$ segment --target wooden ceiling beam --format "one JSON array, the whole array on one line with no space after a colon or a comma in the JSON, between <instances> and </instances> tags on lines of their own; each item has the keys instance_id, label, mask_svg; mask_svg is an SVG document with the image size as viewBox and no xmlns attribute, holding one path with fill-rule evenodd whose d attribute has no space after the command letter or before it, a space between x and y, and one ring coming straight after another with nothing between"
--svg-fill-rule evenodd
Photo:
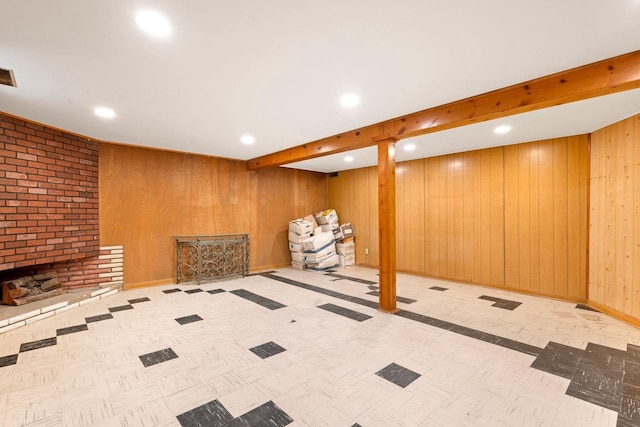
<instances>
[{"instance_id":1,"label":"wooden ceiling beam","mask_svg":"<svg viewBox=\"0 0 640 427\"><path fill-rule=\"evenodd\" d=\"M247 161L247 169L254 170L272 167L375 145L380 141L392 138L400 140L443 130L587 99L632 89L640 88L640 50L575 68L472 97L417 112L280 151L252 159Z\"/></svg>"}]
</instances>

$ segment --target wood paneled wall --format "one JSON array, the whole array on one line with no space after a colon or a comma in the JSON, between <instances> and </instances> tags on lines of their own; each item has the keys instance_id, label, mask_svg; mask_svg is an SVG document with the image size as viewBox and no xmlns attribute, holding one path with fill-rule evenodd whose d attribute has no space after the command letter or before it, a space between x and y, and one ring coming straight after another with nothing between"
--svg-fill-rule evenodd
<instances>
[{"instance_id":1,"label":"wood paneled wall","mask_svg":"<svg viewBox=\"0 0 640 427\"><path fill-rule=\"evenodd\" d=\"M290 260L287 242L288 221L294 217L325 209L327 202L327 177L323 174L283 169L247 172L245 162L225 159L110 144L100 144L100 225L102 246L124 245L124 275L125 286L172 282L176 276L174 236L189 235L250 233L250 267L254 269L288 265Z\"/></svg>"},{"instance_id":2,"label":"wood paneled wall","mask_svg":"<svg viewBox=\"0 0 640 427\"><path fill-rule=\"evenodd\" d=\"M640 114L597 131L591 135L591 192L589 262L589 297L591 301L618 314L623 318L633 317L636 324L640 324Z\"/></svg>"},{"instance_id":3,"label":"wood paneled wall","mask_svg":"<svg viewBox=\"0 0 640 427\"><path fill-rule=\"evenodd\" d=\"M397 163L397 242L398 270L419 274L572 299L586 300L586 270L588 159L588 136L577 136ZM329 205L337 210L340 220L353 222L356 229L356 260L358 264L377 266L376 167L342 172L336 177L329 178ZM363 253L369 247L369 256Z\"/></svg>"},{"instance_id":4,"label":"wood paneled wall","mask_svg":"<svg viewBox=\"0 0 640 427\"><path fill-rule=\"evenodd\" d=\"M563 296L587 300L587 229L589 162L588 157L588 134L504 147L505 189L505 286L544 295Z\"/></svg>"}]
</instances>

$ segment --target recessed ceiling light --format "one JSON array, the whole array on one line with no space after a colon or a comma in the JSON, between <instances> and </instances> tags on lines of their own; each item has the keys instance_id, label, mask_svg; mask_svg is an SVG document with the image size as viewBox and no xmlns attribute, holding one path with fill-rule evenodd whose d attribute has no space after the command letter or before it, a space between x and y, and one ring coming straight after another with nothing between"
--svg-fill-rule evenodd
<instances>
[{"instance_id":1,"label":"recessed ceiling light","mask_svg":"<svg viewBox=\"0 0 640 427\"><path fill-rule=\"evenodd\" d=\"M171 25L166 17L155 11L146 10L144 11L140 11L136 16L136 21L138 25L142 30L151 35L157 37L166 37L170 35L172 30Z\"/></svg>"},{"instance_id":2,"label":"recessed ceiling light","mask_svg":"<svg viewBox=\"0 0 640 427\"><path fill-rule=\"evenodd\" d=\"M345 162L352 162L354 159L354 157L352 156L346 156L344 159Z\"/></svg>"},{"instance_id":3,"label":"recessed ceiling light","mask_svg":"<svg viewBox=\"0 0 640 427\"><path fill-rule=\"evenodd\" d=\"M407 151L411 151L415 150L416 146L415 144L405 144L404 146L404 150Z\"/></svg>"},{"instance_id":4,"label":"recessed ceiling light","mask_svg":"<svg viewBox=\"0 0 640 427\"><path fill-rule=\"evenodd\" d=\"M106 107L97 107L94 109L94 113L98 116L102 118L109 119L114 118L116 114L114 110L110 108Z\"/></svg>"},{"instance_id":5,"label":"recessed ceiling light","mask_svg":"<svg viewBox=\"0 0 640 427\"><path fill-rule=\"evenodd\" d=\"M359 104L359 98L356 94L350 93L342 96L340 100L340 103L343 107L348 108L352 108Z\"/></svg>"},{"instance_id":6,"label":"recessed ceiling light","mask_svg":"<svg viewBox=\"0 0 640 427\"><path fill-rule=\"evenodd\" d=\"M255 138L251 135L250 135L246 134L248 135L243 135L240 139L243 144L250 145L254 143L255 142Z\"/></svg>"},{"instance_id":7,"label":"recessed ceiling light","mask_svg":"<svg viewBox=\"0 0 640 427\"><path fill-rule=\"evenodd\" d=\"M497 126L494 130L494 133L499 134L505 134L511 131L511 126L507 125L499 125L501 126Z\"/></svg>"}]
</instances>

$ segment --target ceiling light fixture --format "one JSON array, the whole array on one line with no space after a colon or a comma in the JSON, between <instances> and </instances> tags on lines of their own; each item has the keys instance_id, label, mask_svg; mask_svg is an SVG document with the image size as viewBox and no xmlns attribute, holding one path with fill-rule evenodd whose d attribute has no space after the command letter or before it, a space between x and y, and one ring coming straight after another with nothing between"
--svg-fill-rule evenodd
<instances>
[{"instance_id":1,"label":"ceiling light fixture","mask_svg":"<svg viewBox=\"0 0 640 427\"><path fill-rule=\"evenodd\" d=\"M405 144L404 146L404 150L407 151L414 151L416 147L416 145L414 144Z\"/></svg>"},{"instance_id":2,"label":"ceiling light fixture","mask_svg":"<svg viewBox=\"0 0 640 427\"><path fill-rule=\"evenodd\" d=\"M247 135L243 135L240 139L242 143L246 145L250 145L254 143L255 142L255 138L251 135L245 134Z\"/></svg>"},{"instance_id":3,"label":"ceiling light fixture","mask_svg":"<svg viewBox=\"0 0 640 427\"><path fill-rule=\"evenodd\" d=\"M352 156L346 156L344 159L345 162L352 162L354 159L354 157Z\"/></svg>"},{"instance_id":4,"label":"ceiling light fixture","mask_svg":"<svg viewBox=\"0 0 640 427\"><path fill-rule=\"evenodd\" d=\"M497 126L494 130L494 133L499 134L505 134L511 131L511 126L507 125L499 125L501 126Z\"/></svg>"},{"instance_id":5,"label":"ceiling light fixture","mask_svg":"<svg viewBox=\"0 0 640 427\"><path fill-rule=\"evenodd\" d=\"M140 11L136 16L136 21L138 25L142 30L151 35L157 37L166 37L170 35L172 31L171 25L166 17L155 11L146 10L144 11Z\"/></svg>"},{"instance_id":6,"label":"ceiling light fixture","mask_svg":"<svg viewBox=\"0 0 640 427\"><path fill-rule=\"evenodd\" d=\"M345 108L352 108L358 105L359 103L359 98L356 94L350 93L343 95L340 100L340 104Z\"/></svg>"},{"instance_id":7,"label":"ceiling light fixture","mask_svg":"<svg viewBox=\"0 0 640 427\"><path fill-rule=\"evenodd\" d=\"M94 108L94 114L102 118L109 119L111 119L115 117L115 112L113 109L106 107L98 107Z\"/></svg>"}]
</instances>

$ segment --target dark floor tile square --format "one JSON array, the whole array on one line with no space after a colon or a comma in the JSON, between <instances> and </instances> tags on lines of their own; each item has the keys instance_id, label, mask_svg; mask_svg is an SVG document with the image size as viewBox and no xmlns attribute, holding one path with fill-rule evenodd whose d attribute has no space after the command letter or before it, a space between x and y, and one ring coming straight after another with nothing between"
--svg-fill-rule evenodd
<instances>
[{"instance_id":1,"label":"dark floor tile square","mask_svg":"<svg viewBox=\"0 0 640 427\"><path fill-rule=\"evenodd\" d=\"M590 389L595 389L602 393L620 396L622 385L622 373L612 372L607 370L599 369L598 367L582 361L572 378L572 384L583 386Z\"/></svg>"},{"instance_id":2,"label":"dark floor tile square","mask_svg":"<svg viewBox=\"0 0 640 427\"><path fill-rule=\"evenodd\" d=\"M18 354L13 354L15 355L12 355L0 357L0 367L10 366L16 364L17 362Z\"/></svg>"},{"instance_id":3,"label":"dark floor tile square","mask_svg":"<svg viewBox=\"0 0 640 427\"><path fill-rule=\"evenodd\" d=\"M567 389L566 394L596 405L609 409L616 412L620 411L621 395L614 395L605 391L594 389L572 381Z\"/></svg>"},{"instance_id":4,"label":"dark floor tile square","mask_svg":"<svg viewBox=\"0 0 640 427\"><path fill-rule=\"evenodd\" d=\"M194 288L196 289L190 289L186 291L185 292L185 293L190 294L198 293L203 292L203 290L199 288Z\"/></svg>"},{"instance_id":5,"label":"dark floor tile square","mask_svg":"<svg viewBox=\"0 0 640 427\"><path fill-rule=\"evenodd\" d=\"M382 369L375 374L403 388L407 387L411 383L421 376L421 375L413 371L403 367L392 362L391 364Z\"/></svg>"},{"instance_id":6,"label":"dark floor tile square","mask_svg":"<svg viewBox=\"0 0 640 427\"><path fill-rule=\"evenodd\" d=\"M63 328L57 329L56 334L58 336L65 335L82 331L86 331L89 329L88 328L87 324L82 324L80 325Z\"/></svg>"},{"instance_id":7,"label":"dark floor tile square","mask_svg":"<svg viewBox=\"0 0 640 427\"><path fill-rule=\"evenodd\" d=\"M178 288L172 288L174 289L165 290L161 291L166 294L167 294L179 292L182 292L182 290Z\"/></svg>"},{"instance_id":8,"label":"dark floor tile square","mask_svg":"<svg viewBox=\"0 0 640 427\"><path fill-rule=\"evenodd\" d=\"M258 356L263 359L273 356L287 350L273 342L269 342L256 347L248 349Z\"/></svg>"},{"instance_id":9,"label":"dark floor tile square","mask_svg":"<svg viewBox=\"0 0 640 427\"><path fill-rule=\"evenodd\" d=\"M622 373L624 366L624 362L627 357L627 352L617 349L592 343L588 343L585 349L584 361L592 364L600 368L611 372Z\"/></svg>"},{"instance_id":10,"label":"dark floor tile square","mask_svg":"<svg viewBox=\"0 0 640 427\"><path fill-rule=\"evenodd\" d=\"M620 408L619 413L619 417L621 416L625 418L630 421L634 421L636 426L640 424L640 400L625 396L623 396L621 400Z\"/></svg>"},{"instance_id":11,"label":"dark floor tile square","mask_svg":"<svg viewBox=\"0 0 640 427\"><path fill-rule=\"evenodd\" d=\"M632 362L627 360L624 364L624 368L623 375L622 379L623 383L634 385L640 385L640 364Z\"/></svg>"},{"instance_id":12,"label":"dark floor tile square","mask_svg":"<svg viewBox=\"0 0 640 427\"><path fill-rule=\"evenodd\" d=\"M552 342L550 342L531 365L531 367L545 372L560 376L564 378L571 379L575 374L584 355L584 350Z\"/></svg>"},{"instance_id":13,"label":"dark floor tile square","mask_svg":"<svg viewBox=\"0 0 640 427\"><path fill-rule=\"evenodd\" d=\"M218 400L214 400L177 416L177 419L181 426L188 427L226 426L229 422L233 420L233 417Z\"/></svg>"},{"instance_id":14,"label":"dark floor tile square","mask_svg":"<svg viewBox=\"0 0 640 427\"><path fill-rule=\"evenodd\" d=\"M213 289L215 290L211 290L207 291L208 293L213 294L223 293L226 292L225 290L221 289Z\"/></svg>"},{"instance_id":15,"label":"dark floor tile square","mask_svg":"<svg viewBox=\"0 0 640 427\"><path fill-rule=\"evenodd\" d=\"M93 316L85 318L85 321L88 323L96 322L109 319L113 319L113 315L110 313L106 314L105 314Z\"/></svg>"},{"instance_id":16,"label":"dark floor tile square","mask_svg":"<svg viewBox=\"0 0 640 427\"><path fill-rule=\"evenodd\" d=\"M225 427L246 427L250 426L261 427L283 427L288 425L293 422L293 419L274 403L270 401L244 414L225 425Z\"/></svg>"},{"instance_id":17,"label":"dark floor tile square","mask_svg":"<svg viewBox=\"0 0 640 427\"><path fill-rule=\"evenodd\" d=\"M177 358L179 356L170 348L169 348L158 351L139 356L140 359L145 367L153 366L153 365Z\"/></svg>"},{"instance_id":18,"label":"dark floor tile square","mask_svg":"<svg viewBox=\"0 0 640 427\"><path fill-rule=\"evenodd\" d=\"M521 302L507 300L505 299L494 297L484 295L479 297L479 299L491 301L495 302L491 306L509 310L513 310L522 304Z\"/></svg>"},{"instance_id":19,"label":"dark floor tile square","mask_svg":"<svg viewBox=\"0 0 640 427\"><path fill-rule=\"evenodd\" d=\"M636 363L640 363L640 346L633 345L628 343L627 348L627 359L628 359L635 362Z\"/></svg>"},{"instance_id":20,"label":"dark floor tile square","mask_svg":"<svg viewBox=\"0 0 640 427\"><path fill-rule=\"evenodd\" d=\"M353 310L352 310L329 303L321 305L317 307L319 308L357 321L361 322L372 318L373 317Z\"/></svg>"},{"instance_id":21,"label":"dark floor tile square","mask_svg":"<svg viewBox=\"0 0 640 427\"><path fill-rule=\"evenodd\" d=\"M129 310L134 308L133 307L133 306L129 304L127 305L125 305L113 307L108 308L108 309L111 313Z\"/></svg>"},{"instance_id":22,"label":"dark floor tile square","mask_svg":"<svg viewBox=\"0 0 640 427\"><path fill-rule=\"evenodd\" d=\"M147 297L141 297L143 298L139 298L130 300L127 301L131 304L135 304L138 303L147 302L151 300Z\"/></svg>"},{"instance_id":23,"label":"dark floor tile square","mask_svg":"<svg viewBox=\"0 0 640 427\"><path fill-rule=\"evenodd\" d=\"M242 298L253 302L271 310L274 310L286 307L286 305L280 303L259 295L243 289L237 289L229 292Z\"/></svg>"},{"instance_id":24,"label":"dark floor tile square","mask_svg":"<svg viewBox=\"0 0 640 427\"><path fill-rule=\"evenodd\" d=\"M435 286L433 286L428 289L439 291L445 291L449 289L447 288Z\"/></svg>"},{"instance_id":25,"label":"dark floor tile square","mask_svg":"<svg viewBox=\"0 0 640 427\"><path fill-rule=\"evenodd\" d=\"M31 342L21 344L19 352L24 352L56 345L57 344L57 340L56 336L51 338L48 338Z\"/></svg>"},{"instance_id":26,"label":"dark floor tile square","mask_svg":"<svg viewBox=\"0 0 640 427\"><path fill-rule=\"evenodd\" d=\"M398 302L400 302L406 304L410 304L416 302L416 300L399 296L396 296L397 303ZM366 293L369 295L375 296L379 297L379 291L375 290Z\"/></svg>"},{"instance_id":27,"label":"dark floor tile square","mask_svg":"<svg viewBox=\"0 0 640 427\"><path fill-rule=\"evenodd\" d=\"M585 310L596 312L600 312L600 311L585 304L578 304L577 303L576 308L580 309Z\"/></svg>"},{"instance_id":28,"label":"dark floor tile square","mask_svg":"<svg viewBox=\"0 0 640 427\"><path fill-rule=\"evenodd\" d=\"M195 314L195 315L186 316L184 317L174 319L181 325L183 325L203 320L199 315Z\"/></svg>"}]
</instances>

